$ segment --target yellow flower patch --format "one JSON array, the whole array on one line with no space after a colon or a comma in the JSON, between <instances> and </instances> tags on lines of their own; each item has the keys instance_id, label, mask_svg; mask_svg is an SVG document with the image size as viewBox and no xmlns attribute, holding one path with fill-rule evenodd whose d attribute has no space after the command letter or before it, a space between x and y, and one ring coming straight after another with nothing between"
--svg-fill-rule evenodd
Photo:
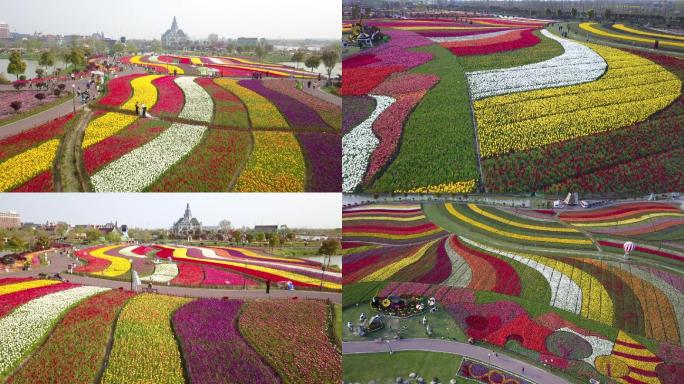
<instances>
[{"instance_id":1,"label":"yellow flower patch","mask_svg":"<svg viewBox=\"0 0 684 384\"><path fill-rule=\"evenodd\" d=\"M360 282L377 281L385 281L402 269L420 260L431 246L442 239L437 239L425 244L412 255L403 258L378 270L371 274L363 278Z\"/></svg>"},{"instance_id":2,"label":"yellow flower patch","mask_svg":"<svg viewBox=\"0 0 684 384\"><path fill-rule=\"evenodd\" d=\"M245 192L300 192L305 191L306 169L303 155L298 142L292 132L254 131L254 148L250 157L235 186L234 191Z\"/></svg>"},{"instance_id":3,"label":"yellow flower patch","mask_svg":"<svg viewBox=\"0 0 684 384\"><path fill-rule=\"evenodd\" d=\"M59 281L53 280L30 280L12 284L0 285L0 295L4 295L22 291L28 289L43 287L53 285L59 283Z\"/></svg>"},{"instance_id":4,"label":"yellow flower patch","mask_svg":"<svg viewBox=\"0 0 684 384\"><path fill-rule=\"evenodd\" d=\"M50 169L56 156L59 143L59 139L52 139L26 151L18 154L8 159L0 164L0 191L7 191L20 186L39 174Z\"/></svg>"},{"instance_id":5,"label":"yellow flower patch","mask_svg":"<svg viewBox=\"0 0 684 384\"><path fill-rule=\"evenodd\" d=\"M448 183L442 183L442 184L419 187L407 190L396 190L395 193L425 193L429 194L434 193L466 193L473 192L475 189L476 183L474 179L473 180L459 181Z\"/></svg>"}]
</instances>

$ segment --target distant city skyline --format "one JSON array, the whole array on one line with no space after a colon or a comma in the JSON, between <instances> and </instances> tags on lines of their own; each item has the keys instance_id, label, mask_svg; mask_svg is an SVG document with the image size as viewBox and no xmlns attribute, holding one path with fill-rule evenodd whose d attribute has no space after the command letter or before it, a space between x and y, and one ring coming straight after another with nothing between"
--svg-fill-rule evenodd
<instances>
[{"instance_id":1,"label":"distant city skyline","mask_svg":"<svg viewBox=\"0 0 684 384\"><path fill-rule=\"evenodd\" d=\"M337 0L235 0L231 1L207 0L201 2L202 7L198 7L196 2L181 0L149 1L119 0L115 3L70 0L66 2L50 2L42 0L23 0L4 4L0 21L9 24L11 32L28 33L89 35L102 31L108 37L118 39L121 35L131 39L159 39L162 33L170 27L173 17L177 17L179 26L193 39L206 39L211 32L228 38L247 37L264 37L274 39L340 39L341 2ZM36 17L37 13L50 17Z\"/></svg>"},{"instance_id":2,"label":"distant city skyline","mask_svg":"<svg viewBox=\"0 0 684 384\"><path fill-rule=\"evenodd\" d=\"M336 193L75 193L43 194L1 193L0 198L0 212L14 211L20 214L22 222L44 223L48 221L64 221L72 225L85 224L104 224L111 221L118 221L118 225L125 224L132 228L170 228L177 219L182 216L188 202L194 216L205 226L217 226L220 220L227 219L235 227L276 224L280 225L285 224L293 228L341 228L341 195Z\"/></svg>"}]
</instances>

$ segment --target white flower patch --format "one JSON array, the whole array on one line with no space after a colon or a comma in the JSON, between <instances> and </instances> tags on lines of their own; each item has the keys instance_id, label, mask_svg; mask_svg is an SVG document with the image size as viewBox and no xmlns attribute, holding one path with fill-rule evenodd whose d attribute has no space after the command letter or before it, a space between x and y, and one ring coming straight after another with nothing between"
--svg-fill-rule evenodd
<instances>
[{"instance_id":1,"label":"white flower patch","mask_svg":"<svg viewBox=\"0 0 684 384\"><path fill-rule=\"evenodd\" d=\"M131 251L133 250L139 247L139 246L135 245L137 246L130 246L123 248L122 249L118 251L118 253L124 256L131 257L140 258L144 258L147 256L134 253Z\"/></svg>"},{"instance_id":2,"label":"white flower patch","mask_svg":"<svg viewBox=\"0 0 684 384\"><path fill-rule=\"evenodd\" d=\"M543 29L542 34L551 39L558 41L566 51L561 55L545 61L511 68L470 72L466 73L472 98L479 99L490 96L547 88L573 85L593 81L599 78L607 69L607 65L604 59L587 46L568 39L558 37Z\"/></svg>"},{"instance_id":3,"label":"white flower patch","mask_svg":"<svg viewBox=\"0 0 684 384\"><path fill-rule=\"evenodd\" d=\"M554 307L568 311L577 314L581 313L581 305L577 305L582 302L582 288L569 277L557 270L539 262L514 253L492 248L474 241L461 237L464 242L471 245L489 252L515 260L536 270L547 280L551 290L551 296L550 305Z\"/></svg>"},{"instance_id":4,"label":"white flower patch","mask_svg":"<svg viewBox=\"0 0 684 384\"><path fill-rule=\"evenodd\" d=\"M598 356L609 355L611 354L613 349L614 343L613 341L594 336L586 336L579 333L567 327L564 327L557 330L572 333L584 339L591 345L592 349L592 354L582 360L590 364L595 367L595 360Z\"/></svg>"},{"instance_id":5,"label":"white flower patch","mask_svg":"<svg viewBox=\"0 0 684 384\"><path fill-rule=\"evenodd\" d=\"M163 63L163 62L159 60L158 55L152 55L148 57L148 61L152 63Z\"/></svg>"},{"instance_id":6,"label":"white flower patch","mask_svg":"<svg viewBox=\"0 0 684 384\"><path fill-rule=\"evenodd\" d=\"M142 146L128 153L104 167L90 179L96 192L135 192L140 191L151 184L169 168L192 150L201 140L208 127L202 126L175 123L153 140Z\"/></svg>"},{"instance_id":7,"label":"white flower patch","mask_svg":"<svg viewBox=\"0 0 684 384\"><path fill-rule=\"evenodd\" d=\"M48 294L30 301L20 306L4 317L0 318L0 376L4 376L10 368L19 363L24 356L52 327L65 310L82 300L99 293L110 290L107 288L83 286Z\"/></svg>"},{"instance_id":8,"label":"white flower patch","mask_svg":"<svg viewBox=\"0 0 684 384\"><path fill-rule=\"evenodd\" d=\"M228 64L225 61L219 58L213 57L208 57L208 58L212 63L217 64Z\"/></svg>"},{"instance_id":9,"label":"white flower patch","mask_svg":"<svg viewBox=\"0 0 684 384\"><path fill-rule=\"evenodd\" d=\"M466 287L472 282L472 270L469 265L452 247L450 241L445 242L445 249L452 266L450 275L443 284L458 287Z\"/></svg>"},{"instance_id":10,"label":"white flower patch","mask_svg":"<svg viewBox=\"0 0 684 384\"><path fill-rule=\"evenodd\" d=\"M379 144L379 140L372 131L372 126L376 119L391 105L397 100L388 96L372 95L368 95L376 99L376 107L372 114L364 121L343 136L342 141L343 192L352 192L360 184L367 169L368 163L370 156Z\"/></svg>"},{"instance_id":11,"label":"white flower patch","mask_svg":"<svg viewBox=\"0 0 684 384\"><path fill-rule=\"evenodd\" d=\"M185 103L178 117L180 118L206 122L211 122L213 114L214 106L213 100L212 98L205 89L195 82L196 77L190 76L180 76L173 81L181 88L185 96Z\"/></svg>"},{"instance_id":12,"label":"white flower patch","mask_svg":"<svg viewBox=\"0 0 684 384\"><path fill-rule=\"evenodd\" d=\"M161 283L165 283L170 281L176 277L179 273L178 266L174 263L164 263L162 264L158 264L155 266L155 270L152 275L141 278L141 281L150 282Z\"/></svg>"},{"instance_id":13,"label":"white flower patch","mask_svg":"<svg viewBox=\"0 0 684 384\"><path fill-rule=\"evenodd\" d=\"M490 38L510 33L517 32L510 30L505 30L501 31L498 31L480 34L460 36L435 37L430 37L429 39L435 42L440 43L460 41L466 41L483 39Z\"/></svg>"}]
</instances>

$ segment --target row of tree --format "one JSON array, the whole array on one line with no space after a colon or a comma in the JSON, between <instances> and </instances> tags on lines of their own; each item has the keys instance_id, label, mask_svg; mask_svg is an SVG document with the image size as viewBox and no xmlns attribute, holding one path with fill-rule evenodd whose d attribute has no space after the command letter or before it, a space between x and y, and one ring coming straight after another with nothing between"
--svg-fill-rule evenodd
<instances>
[{"instance_id":1,"label":"row of tree","mask_svg":"<svg viewBox=\"0 0 684 384\"><path fill-rule=\"evenodd\" d=\"M47 73L47 68L55 65L55 58L56 54L60 54L62 61L68 65L72 64L72 70L84 69L86 62L86 57L91 53L79 47L72 47L71 49L63 51L59 53L50 50L41 52L37 63L42 67L36 69L36 74L39 78ZM16 76L19 81L19 77L25 73L27 65L22 56L21 52L17 51L11 51L9 58L9 63L7 68L7 72Z\"/></svg>"},{"instance_id":2,"label":"row of tree","mask_svg":"<svg viewBox=\"0 0 684 384\"><path fill-rule=\"evenodd\" d=\"M299 50L292 55L291 61L295 63L297 68L300 62L304 62L305 67L309 68L313 71L321 65L322 62L325 67L329 79L331 77L331 73L338 61L340 56L339 51L336 47L331 47L324 49L320 55L312 54L307 57L305 51Z\"/></svg>"}]
</instances>

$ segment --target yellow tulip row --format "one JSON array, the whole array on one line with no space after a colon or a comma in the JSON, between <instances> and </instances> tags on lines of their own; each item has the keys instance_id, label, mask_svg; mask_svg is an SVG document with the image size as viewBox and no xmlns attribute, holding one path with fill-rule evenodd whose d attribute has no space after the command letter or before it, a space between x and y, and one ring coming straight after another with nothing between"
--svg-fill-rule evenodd
<instances>
[{"instance_id":1,"label":"yellow tulip row","mask_svg":"<svg viewBox=\"0 0 684 384\"><path fill-rule=\"evenodd\" d=\"M476 213L486 217L493 220L515 227L533 230L555 232L578 233L579 231L573 228L562 227L546 225L533 225L515 221L494 214L490 212L484 210L474 204L470 203L467 206Z\"/></svg>"},{"instance_id":2,"label":"yellow tulip row","mask_svg":"<svg viewBox=\"0 0 684 384\"><path fill-rule=\"evenodd\" d=\"M159 62L157 63L150 63L141 61L141 56L134 56L129 59L131 64L135 64L152 67L161 67L165 69L169 74L175 73L181 75L185 73L183 69L180 67Z\"/></svg>"},{"instance_id":3,"label":"yellow tulip row","mask_svg":"<svg viewBox=\"0 0 684 384\"><path fill-rule=\"evenodd\" d=\"M587 23L580 23L579 26L581 29L591 33L595 35L634 42L641 42L651 44L655 43L655 39L651 38L646 38L615 33L610 32L599 29L594 27L595 23L585 22ZM659 44L664 45L678 47L684 47L684 43L668 41L664 41L659 39Z\"/></svg>"},{"instance_id":4,"label":"yellow tulip row","mask_svg":"<svg viewBox=\"0 0 684 384\"><path fill-rule=\"evenodd\" d=\"M43 287L59 283L58 281L52 280L29 280L12 284L0 285L0 295L4 295L21 291L28 289Z\"/></svg>"},{"instance_id":5,"label":"yellow tulip row","mask_svg":"<svg viewBox=\"0 0 684 384\"><path fill-rule=\"evenodd\" d=\"M428 249L434 244L442 239L437 239L425 244L412 255L403 258L380 269L363 278L360 282L379 281L385 281L391 278L395 274L404 268L419 261L425 254Z\"/></svg>"},{"instance_id":6,"label":"yellow tulip row","mask_svg":"<svg viewBox=\"0 0 684 384\"><path fill-rule=\"evenodd\" d=\"M654 113L667 106L681 94L681 82L674 74L644 58L613 48L591 44L590 46L608 62L608 72L597 81L573 86L531 91L519 94L492 97L474 103L482 156L489 157L512 151L521 151L583 136L623 127L644 120ZM624 66L629 60L631 67Z\"/></svg>"},{"instance_id":7,"label":"yellow tulip row","mask_svg":"<svg viewBox=\"0 0 684 384\"><path fill-rule=\"evenodd\" d=\"M656 213L648 214L623 220L614 221L594 222L580 223L570 222L571 225L579 227L609 227L623 225L627 225L636 223L654 218L663 217L673 217L680 218L684 217L684 214L675 212L660 212Z\"/></svg>"},{"instance_id":8,"label":"yellow tulip row","mask_svg":"<svg viewBox=\"0 0 684 384\"><path fill-rule=\"evenodd\" d=\"M246 105L251 122L253 128L288 128L289 126L286 120L279 111L268 99L253 91L239 85L237 80L225 78L220 78L215 80L216 83L235 95Z\"/></svg>"},{"instance_id":9,"label":"yellow tulip row","mask_svg":"<svg viewBox=\"0 0 684 384\"><path fill-rule=\"evenodd\" d=\"M129 301L120 313L114 335L114 342L108 364L102 379L102 383L163 383L167 384L184 383L183 368L180 352L171 325L170 316L181 306L191 301L191 299L162 295L141 294L136 296Z\"/></svg>"},{"instance_id":10,"label":"yellow tulip row","mask_svg":"<svg viewBox=\"0 0 684 384\"><path fill-rule=\"evenodd\" d=\"M548 243L571 244L592 244L592 241L588 239L566 238L562 238L528 235L515 233L502 230L477 221L463 214L456 209L452 203L446 203L445 206L448 212L457 219L479 229L501 236L514 239Z\"/></svg>"},{"instance_id":11,"label":"yellow tulip row","mask_svg":"<svg viewBox=\"0 0 684 384\"><path fill-rule=\"evenodd\" d=\"M239 177L233 191L244 192L267 192L272 191L301 192L305 190L306 168L303 155L299 143L292 132L254 131L254 148L246 165Z\"/></svg>"},{"instance_id":12,"label":"yellow tulip row","mask_svg":"<svg viewBox=\"0 0 684 384\"><path fill-rule=\"evenodd\" d=\"M448 183L442 183L442 184L419 187L407 190L396 190L395 193L419 193L423 194L442 193L465 193L474 192L476 185L476 181L474 180L459 181Z\"/></svg>"},{"instance_id":13,"label":"yellow tulip row","mask_svg":"<svg viewBox=\"0 0 684 384\"><path fill-rule=\"evenodd\" d=\"M26 151L18 154L8 159L0 164L0 191L7 191L17 187L25 183L42 172L49 170L56 155L59 144L59 139L52 139Z\"/></svg>"},{"instance_id":14,"label":"yellow tulip row","mask_svg":"<svg viewBox=\"0 0 684 384\"><path fill-rule=\"evenodd\" d=\"M113 277L121 275L129 271L131 264L129 260L123 257L111 256L104 253L108 251L120 247L117 245L112 246L107 246L95 249L89 252L90 255L96 258L107 260L111 263L108 267L101 271L91 273L95 275L110 277Z\"/></svg>"}]
</instances>

